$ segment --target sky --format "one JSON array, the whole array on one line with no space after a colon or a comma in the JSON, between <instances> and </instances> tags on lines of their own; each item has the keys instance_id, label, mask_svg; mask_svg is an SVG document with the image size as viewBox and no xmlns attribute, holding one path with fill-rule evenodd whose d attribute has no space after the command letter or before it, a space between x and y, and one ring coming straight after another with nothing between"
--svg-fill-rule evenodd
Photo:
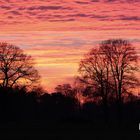
<instances>
[{"instance_id":1,"label":"sky","mask_svg":"<svg viewBox=\"0 0 140 140\"><path fill-rule=\"evenodd\" d=\"M73 78L77 75L78 65L80 60L86 52L88 52L92 47L96 47L98 43L106 39L117 38L122 38L131 41L134 46L136 46L137 51L139 54L140 44L140 0L0 0L0 40L1 42L5 41L12 44L16 45L23 49L26 53L30 55L34 58L36 63L35 67L37 68L39 72L42 77L42 84L50 93L54 89L56 85L64 83L73 83Z\"/></svg>"}]
</instances>

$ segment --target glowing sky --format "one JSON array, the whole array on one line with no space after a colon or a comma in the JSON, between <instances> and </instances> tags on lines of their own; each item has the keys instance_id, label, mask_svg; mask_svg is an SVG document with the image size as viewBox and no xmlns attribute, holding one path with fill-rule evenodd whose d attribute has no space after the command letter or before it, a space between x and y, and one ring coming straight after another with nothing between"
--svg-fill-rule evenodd
<instances>
[{"instance_id":1,"label":"glowing sky","mask_svg":"<svg viewBox=\"0 0 140 140\"><path fill-rule=\"evenodd\" d=\"M139 51L140 41L140 0L0 0L0 41L5 41L16 45L24 49L26 52L34 57L36 62L36 67L39 71L42 77L42 83L50 92L58 84L69 82L71 83L73 78L77 73L78 64L84 53L88 51L91 47L95 46L101 41L105 39L114 38L122 38L130 40L137 48Z\"/></svg>"}]
</instances>

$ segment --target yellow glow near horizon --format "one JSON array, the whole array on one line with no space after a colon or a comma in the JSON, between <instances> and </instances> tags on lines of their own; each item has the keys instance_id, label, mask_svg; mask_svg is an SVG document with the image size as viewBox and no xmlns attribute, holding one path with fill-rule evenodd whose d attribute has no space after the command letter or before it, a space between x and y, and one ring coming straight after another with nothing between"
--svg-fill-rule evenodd
<instances>
[{"instance_id":1,"label":"yellow glow near horizon","mask_svg":"<svg viewBox=\"0 0 140 140\"><path fill-rule=\"evenodd\" d=\"M130 40L134 46L136 46L139 55L140 37L140 1L127 2L127 0L109 1L101 1L79 0L63 0L63 2L58 0L49 1L35 0L36 1L28 0L14 0L6 1L2 0L0 3L0 41L5 41L16 45L24 49L25 53L29 54L35 59L36 65L35 65L42 77L42 83L44 87L50 91L53 91L54 87L58 84L67 83L72 83L73 77L77 74L78 64L83 55L94 46L95 48L100 41L107 39L114 38L121 38Z\"/></svg>"}]
</instances>

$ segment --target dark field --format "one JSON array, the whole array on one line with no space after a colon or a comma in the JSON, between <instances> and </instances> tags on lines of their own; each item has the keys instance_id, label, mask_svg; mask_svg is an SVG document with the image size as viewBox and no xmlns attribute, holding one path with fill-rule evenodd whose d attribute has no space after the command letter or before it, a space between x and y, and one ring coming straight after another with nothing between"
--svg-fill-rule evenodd
<instances>
[{"instance_id":1,"label":"dark field","mask_svg":"<svg viewBox=\"0 0 140 140\"><path fill-rule=\"evenodd\" d=\"M41 96L37 96L37 94L33 93L26 93L25 91L17 90L12 89L8 91L3 91L1 88L0 97L0 137L4 138L15 139L35 138L40 139L46 138L55 139L72 139L77 138L84 139L92 137L92 138L96 137L100 138L111 137L115 136L115 138L119 138L127 136L131 136L139 134L140 108L140 102L138 98L132 101L125 103L121 104L121 108L118 104L112 102L106 108L101 104L96 104L92 102L88 102L82 105L80 105L78 101L70 97L67 97L59 93L53 93L52 95L46 94Z\"/></svg>"}]
</instances>

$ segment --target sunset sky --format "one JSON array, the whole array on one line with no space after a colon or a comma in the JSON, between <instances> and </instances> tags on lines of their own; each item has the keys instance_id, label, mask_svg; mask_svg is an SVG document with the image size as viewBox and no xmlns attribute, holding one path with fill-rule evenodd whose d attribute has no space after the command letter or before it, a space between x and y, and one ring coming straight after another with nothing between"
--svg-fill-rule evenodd
<instances>
[{"instance_id":1,"label":"sunset sky","mask_svg":"<svg viewBox=\"0 0 140 140\"><path fill-rule=\"evenodd\" d=\"M68 83L72 83L73 79L77 75L78 64L80 60L87 51L94 46L97 46L98 43L103 40L113 38L121 38L130 40L139 52L140 46L140 0L0 0L0 41L5 41L16 45L24 49L26 53L32 55L36 62L36 67L42 77L42 85L49 91L53 91L53 89L57 84Z\"/></svg>"}]
</instances>

